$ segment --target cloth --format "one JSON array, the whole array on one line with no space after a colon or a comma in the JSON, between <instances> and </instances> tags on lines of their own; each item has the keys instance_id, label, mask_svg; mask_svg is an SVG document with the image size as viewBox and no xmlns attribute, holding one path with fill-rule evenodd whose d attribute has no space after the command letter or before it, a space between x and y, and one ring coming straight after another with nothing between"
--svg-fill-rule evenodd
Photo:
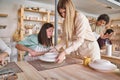
<instances>
[{"instance_id":1,"label":"cloth","mask_svg":"<svg viewBox=\"0 0 120 80\"><path fill-rule=\"evenodd\" d=\"M0 40L0 53L5 52L9 53L7 54L10 55L11 54L11 50L7 45L1 38Z\"/></svg>"},{"instance_id":2,"label":"cloth","mask_svg":"<svg viewBox=\"0 0 120 80\"><path fill-rule=\"evenodd\" d=\"M82 13L78 12L76 16L75 23L75 33L73 37L74 38L73 41L69 41L68 44L69 45L68 48L64 48L66 53L68 54L73 53L78 54L83 56L81 57L88 56L92 58L92 60L99 59L100 59L100 50L98 44L92 31L88 20ZM61 47L65 47L65 41L63 36L62 42L61 40L60 44L57 45L56 48L57 49L59 50Z\"/></svg>"}]
</instances>

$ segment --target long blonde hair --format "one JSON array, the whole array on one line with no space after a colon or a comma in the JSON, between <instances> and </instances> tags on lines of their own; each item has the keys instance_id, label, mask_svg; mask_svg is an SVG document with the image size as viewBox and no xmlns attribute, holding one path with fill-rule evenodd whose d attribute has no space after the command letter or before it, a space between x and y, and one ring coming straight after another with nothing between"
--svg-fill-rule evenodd
<instances>
[{"instance_id":1,"label":"long blonde hair","mask_svg":"<svg viewBox=\"0 0 120 80\"><path fill-rule=\"evenodd\" d=\"M65 21L63 25L65 26L63 27L66 37L65 41L66 39L66 46L68 46L68 40L73 40L73 35L74 31L75 27L74 29L75 25L75 16L76 12L75 14L76 11L74 6L71 0L59 0L57 8L59 15L60 13L61 18L62 16L59 11L61 9L65 9L66 11Z\"/></svg>"}]
</instances>

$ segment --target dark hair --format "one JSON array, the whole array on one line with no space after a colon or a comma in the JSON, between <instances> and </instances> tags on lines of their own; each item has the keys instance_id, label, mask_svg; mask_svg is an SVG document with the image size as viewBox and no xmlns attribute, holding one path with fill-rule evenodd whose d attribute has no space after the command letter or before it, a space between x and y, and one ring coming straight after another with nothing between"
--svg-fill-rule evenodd
<instances>
[{"instance_id":1,"label":"dark hair","mask_svg":"<svg viewBox=\"0 0 120 80\"><path fill-rule=\"evenodd\" d=\"M108 33L109 34L113 32L115 32L111 29L107 29L105 33L103 34L107 34Z\"/></svg>"},{"instance_id":2,"label":"dark hair","mask_svg":"<svg viewBox=\"0 0 120 80\"><path fill-rule=\"evenodd\" d=\"M48 28L53 27L53 24L49 23L44 23L41 28L38 34L38 42L44 45L48 46L52 46L53 45L52 42L52 37L50 38L47 37L46 31Z\"/></svg>"},{"instance_id":3,"label":"dark hair","mask_svg":"<svg viewBox=\"0 0 120 80\"><path fill-rule=\"evenodd\" d=\"M102 14L98 17L97 21L103 20L107 22L105 23L108 24L110 19L108 15L106 14Z\"/></svg>"}]
</instances>

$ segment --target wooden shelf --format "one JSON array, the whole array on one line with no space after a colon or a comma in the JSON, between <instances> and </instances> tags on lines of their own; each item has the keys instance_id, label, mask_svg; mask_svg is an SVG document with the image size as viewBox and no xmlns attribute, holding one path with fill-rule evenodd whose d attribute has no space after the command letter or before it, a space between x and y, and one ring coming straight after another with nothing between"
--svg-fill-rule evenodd
<instances>
[{"instance_id":1,"label":"wooden shelf","mask_svg":"<svg viewBox=\"0 0 120 80\"><path fill-rule=\"evenodd\" d=\"M24 19L24 21L28 21L39 22L46 22L48 21L38 20L34 20Z\"/></svg>"},{"instance_id":2,"label":"wooden shelf","mask_svg":"<svg viewBox=\"0 0 120 80\"><path fill-rule=\"evenodd\" d=\"M7 17L9 15L7 14L0 14L0 17Z\"/></svg>"},{"instance_id":3,"label":"wooden shelf","mask_svg":"<svg viewBox=\"0 0 120 80\"><path fill-rule=\"evenodd\" d=\"M40 11L34 10L24 9L24 11L32 12L36 13L40 13L47 14L49 12L45 11Z\"/></svg>"},{"instance_id":4,"label":"wooden shelf","mask_svg":"<svg viewBox=\"0 0 120 80\"><path fill-rule=\"evenodd\" d=\"M50 23L54 23L56 22L50 21ZM58 22L58 24L62 24L62 22Z\"/></svg>"},{"instance_id":5,"label":"wooden shelf","mask_svg":"<svg viewBox=\"0 0 120 80\"><path fill-rule=\"evenodd\" d=\"M6 25L0 25L0 29L5 29L6 27Z\"/></svg>"}]
</instances>

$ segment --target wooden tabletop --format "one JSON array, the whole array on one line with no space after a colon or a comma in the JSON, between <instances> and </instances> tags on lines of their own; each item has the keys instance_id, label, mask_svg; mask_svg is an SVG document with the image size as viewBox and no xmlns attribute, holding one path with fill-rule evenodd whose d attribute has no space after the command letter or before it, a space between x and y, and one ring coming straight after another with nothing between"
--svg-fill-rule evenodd
<instances>
[{"instance_id":1,"label":"wooden tabletop","mask_svg":"<svg viewBox=\"0 0 120 80\"><path fill-rule=\"evenodd\" d=\"M47 70L39 71L38 71L31 65L27 62L23 61L15 63L24 71L20 73L17 73L18 77L18 80L120 80L120 74L119 72L117 73L114 72L110 73L99 72L92 69L88 67L84 66L80 63L68 65L60 67Z\"/></svg>"}]
</instances>

